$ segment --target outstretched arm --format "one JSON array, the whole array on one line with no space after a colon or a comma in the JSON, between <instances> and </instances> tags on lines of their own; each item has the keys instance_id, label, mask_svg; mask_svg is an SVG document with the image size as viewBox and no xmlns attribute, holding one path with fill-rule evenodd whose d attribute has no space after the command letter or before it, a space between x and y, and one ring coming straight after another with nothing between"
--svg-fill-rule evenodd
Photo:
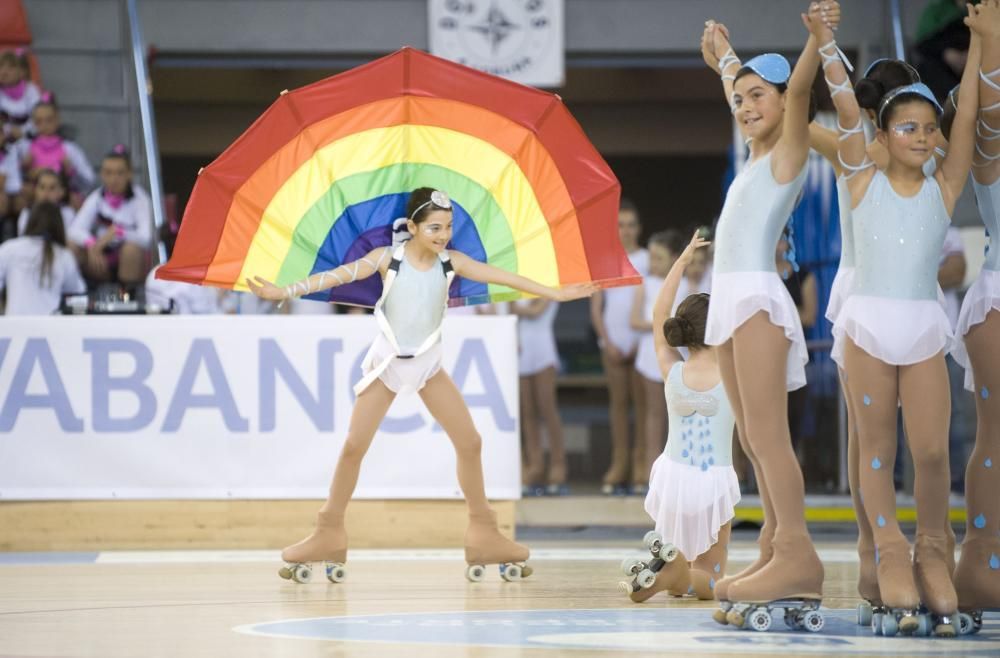
<instances>
[{"instance_id":1,"label":"outstretched arm","mask_svg":"<svg viewBox=\"0 0 1000 658\"><path fill-rule=\"evenodd\" d=\"M598 287L595 283L574 284L559 288L555 288L543 285L525 277L478 261L458 251L449 251L455 273L465 278L485 283L491 283L501 285L554 301L564 302L587 297L598 291Z\"/></svg>"},{"instance_id":2,"label":"outstretched arm","mask_svg":"<svg viewBox=\"0 0 1000 658\"><path fill-rule=\"evenodd\" d=\"M281 301L317 292L367 278L381 271L389 253L390 247L381 247L371 251L363 257L351 263L343 264L336 268L311 275L305 279L282 288L258 276L252 280L248 278L246 282L251 292L264 299L271 301Z\"/></svg>"},{"instance_id":3,"label":"outstretched arm","mask_svg":"<svg viewBox=\"0 0 1000 658\"><path fill-rule=\"evenodd\" d=\"M950 215L965 185L972 164L976 141L975 129L979 106L979 86L977 81L982 55L983 39L995 39L990 33L994 30L990 16L995 15L991 7L992 3L987 3L985 14L969 4L969 14L965 20L971 31L970 46L958 94L957 107L949 138L948 152L935 174L941 184L945 205Z\"/></svg>"},{"instance_id":4,"label":"outstretched arm","mask_svg":"<svg viewBox=\"0 0 1000 658\"><path fill-rule=\"evenodd\" d=\"M711 243L698 236L700 232L696 231L690 242L674 263L662 285L654 303L652 325L655 349L662 376L666 379L672 366L681 358L680 353L667 343L663 330L664 323L670 316L684 271L690 263L696 250Z\"/></svg>"}]
</instances>

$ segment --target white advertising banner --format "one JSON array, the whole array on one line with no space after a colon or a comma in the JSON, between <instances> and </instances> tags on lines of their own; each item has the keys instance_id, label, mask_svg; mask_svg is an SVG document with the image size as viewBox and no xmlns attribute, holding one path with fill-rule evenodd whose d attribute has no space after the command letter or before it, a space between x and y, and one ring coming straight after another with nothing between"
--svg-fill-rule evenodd
<instances>
[{"instance_id":1,"label":"white advertising banner","mask_svg":"<svg viewBox=\"0 0 1000 658\"><path fill-rule=\"evenodd\" d=\"M0 322L0 500L85 499L127 499L324 498L348 427L354 399L352 386L360 377L360 363L377 329L372 316L92 316L3 318ZM444 320L444 366L462 392L481 436L487 495L510 500L520 496L520 468L515 317L454 317ZM355 497L361 498L460 498L452 444L414 393L396 398L364 461Z\"/></svg>"},{"instance_id":2,"label":"white advertising banner","mask_svg":"<svg viewBox=\"0 0 1000 658\"><path fill-rule=\"evenodd\" d=\"M430 49L433 54L485 72L537 87L559 87L564 83L565 73L564 40L564 0L428 0Z\"/></svg>"}]
</instances>

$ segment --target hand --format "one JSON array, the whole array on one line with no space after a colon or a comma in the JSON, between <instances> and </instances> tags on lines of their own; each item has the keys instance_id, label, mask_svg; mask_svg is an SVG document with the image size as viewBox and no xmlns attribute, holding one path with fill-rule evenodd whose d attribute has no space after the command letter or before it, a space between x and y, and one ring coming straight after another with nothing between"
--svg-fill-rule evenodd
<instances>
[{"instance_id":1,"label":"hand","mask_svg":"<svg viewBox=\"0 0 1000 658\"><path fill-rule=\"evenodd\" d=\"M102 247L95 244L87 248L86 254L87 268L95 278L103 278L107 275L108 271L107 263L104 256Z\"/></svg>"},{"instance_id":2,"label":"hand","mask_svg":"<svg viewBox=\"0 0 1000 658\"><path fill-rule=\"evenodd\" d=\"M994 38L1000 35L1000 3L995 0L986 0L978 5L968 5L968 16L963 20L973 33L985 38Z\"/></svg>"},{"instance_id":3,"label":"hand","mask_svg":"<svg viewBox=\"0 0 1000 658\"><path fill-rule=\"evenodd\" d=\"M703 59L712 70L721 75L719 64L719 56L716 54L714 46L714 39L715 23L710 20L706 22L701 40L700 47Z\"/></svg>"},{"instance_id":4,"label":"hand","mask_svg":"<svg viewBox=\"0 0 1000 658\"><path fill-rule=\"evenodd\" d=\"M270 301L284 301L287 297L285 290L258 276L254 276L254 281L247 277L246 282L248 287L252 293L261 298Z\"/></svg>"},{"instance_id":5,"label":"hand","mask_svg":"<svg viewBox=\"0 0 1000 658\"><path fill-rule=\"evenodd\" d=\"M818 2L813 2L810 6L808 14L802 14L803 23L809 32L819 41L819 45L824 45L834 40L834 31L839 27L840 19L840 11L839 4L834 0L822 0Z\"/></svg>"},{"instance_id":6,"label":"hand","mask_svg":"<svg viewBox=\"0 0 1000 658\"><path fill-rule=\"evenodd\" d=\"M586 283L582 284L572 284L559 289L555 289L552 299L559 302L566 302L591 296L595 293L599 291L599 286L594 283Z\"/></svg>"},{"instance_id":7,"label":"hand","mask_svg":"<svg viewBox=\"0 0 1000 658\"><path fill-rule=\"evenodd\" d=\"M706 247L712 243L700 236L700 229L694 232L692 239L678 258L678 261L682 266L687 267L693 259L694 252L699 248Z\"/></svg>"}]
</instances>

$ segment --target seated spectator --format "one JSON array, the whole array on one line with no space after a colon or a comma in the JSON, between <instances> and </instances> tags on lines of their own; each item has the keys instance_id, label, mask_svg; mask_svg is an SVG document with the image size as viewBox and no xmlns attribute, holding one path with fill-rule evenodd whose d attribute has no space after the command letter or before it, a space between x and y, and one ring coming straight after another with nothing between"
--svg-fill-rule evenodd
<instances>
[{"instance_id":1,"label":"seated spectator","mask_svg":"<svg viewBox=\"0 0 1000 658\"><path fill-rule=\"evenodd\" d=\"M32 178L39 169L47 168L63 175L69 183L70 192L79 200L91 190L95 183L95 174L89 161L81 148L74 142L62 136L59 112L54 98L50 92L45 92L32 111L32 119L34 126L34 134L23 138L15 144L24 177Z\"/></svg>"},{"instance_id":2,"label":"seated spectator","mask_svg":"<svg viewBox=\"0 0 1000 658\"><path fill-rule=\"evenodd\" d=\"M37 85L30 81L30 68L26 50L21 48L0 53L0 113L5 119L3 133L6 141L13 142L23 138L31 129L30 121L32 109L41 99L41 92Z\"/></svg>"},{"instance_id":3,"label":"seated spectator","mask_svg":"<svg viewBox=\"0 0 1000 658\"><path fill-rule=\"evenodd\" d=\"M215 314L221 312L220 300L225 291L220 289L181 282L156 279L155 274L160 265L151 270L146 279L145 288L145 302L147 309L154 306L178 314ZM162 225L159 233L169 258L172 253L178 227L176 223Z\"/></svg>"},{"instance_id":4,"label":"seated spectator","mask_svg":"<svg viewBox=\"0 0 1000 658\"><path fill-rule=\"evenodd\" d=\"M49 315L58 310L63 294L82 293L87 291L72 253L67 249L63 219L59 207L53 203L44 202L35 206L30 215L24 236L9 240L0 245L0 288L7 288L6 315Z\"/></svg>"},{"instance_id":5,"label":"seated spectator","mask_svg":"<svg viewBox=\"0 0 1000 658\"><path fill-rule=\"evenodd\" d=\"M132 170L128 154L120 144L104 157L100 169L101 187L89 194L75 217L70 229L70 245L81 264L85 276L93 283L117 281L126 286L138 286L145 279L147 259L152 237L152 206L148 194L132 182Z\"/></svg>"},{"instance_id":6,"label":"seated spectator","mask_svg":"<svg viewBox=\"0 0 1000 658\"><path fill-rule=\"evenodd\" d=\"M22 182L19 164L15 150L5 142L0 141L0 219L4 218L13 211L15 202L21 192ZM6 125L0 116L0 128ZM10 236L3 236L2 240Z\"/></svg>"},{"instance_id":7,"label":"seated spectator","mask_svg":"<svg viewBox=\"0 0 1000 658\"><path fill-rule=\"evenodd\" d=\"M24 187L31 189L30 198L32 208L43 201L55 204L60 208L67 235L75 214L74 209L69 205L67 185L63 177L51 169L39 169L30 184ZM30 215L30 209L26 207L20 211L17 222L17 235L24 235Z\"/></svg>"}]
</instances>

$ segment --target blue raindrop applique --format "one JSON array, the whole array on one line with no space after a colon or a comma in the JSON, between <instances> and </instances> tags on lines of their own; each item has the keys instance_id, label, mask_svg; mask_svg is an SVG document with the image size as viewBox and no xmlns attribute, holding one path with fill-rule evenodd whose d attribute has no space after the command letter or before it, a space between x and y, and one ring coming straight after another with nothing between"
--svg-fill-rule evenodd
<instances>
[{"instance_id":1,"label":"blue raindrop applique","mask_svg":"<svg viewBox=\"0 0 1000 658\"><path fill-rule=\"evenodd\" d=\"M983 386L980 393L981 397L985 400L989 398L989 391L987 387Z\"/></svg>"},{"instance_id":2,"label":"blue raindrop applique","mask_svg":"<svg viewBox=\"0 0 1000 658\"><path fill-rule=\"evenodd\" d=\"M880 514L877 518L877 525L880 527L885 527L886 523L886 521L884 517Z\"/></svg>"},{"instance_id":3,"label":"blue raindrop applique","mask_svg":"<svg viewBox=\"0 0 1000 658\"><path fill-rule=\"evenodd\" d=\"M715 585L715 581L716 582L714 578L710 578L709 583L709 585L710 589L714 589Z\"/></svg>"},{"instance_id":4,"label":"blue raindrop applique","mask_svg":"<svg viewBox=\"0 0 1000 658\"><path fill-rule=\"evenodd\" d=\"M978 529L983 529L986 524L986 520L983 514L980 514L974 518L974 526Z\"/></svg>"},{"instance_id":5,"label":"blue raindrop applique","mask_svg":"<svg viewBox=\"0 0 1000 658\"><path fill-rule=\"evenodd\" d=\"M864 405L866 406L870 406L872 401L870 396L866 395L864 395L863 400Z\"/></svg>"},{"instance_id":6,"label":"blue raindrop applique","mask_svg":"<svg viewBox=\"0 0 1000 658\"><path fill-rule=\"evenodd\" d=\"M878 457L874 457L871 463L871 465L872 469L877 470L879 470L881 466L881 462Z\"/></svg>"},{"instance_id":7,"label":"blue raindrop applique","mask_svg":"<svg viewBox=\"0 0 1000 658\"><path fill-rule=\"evenodd\" d=\"M990 556L989 565L992 570L996 570L1000 569L1000 558L995 553Z\"/></svg>"},{"instance_id":8,"label":"blue raindrop applique","mask_svg":"<svg viewBox=\"0 0 1000 658\"><path fill-rule=\"evenodd\" d=\"M720 573L721 571L721 565L718 563L716 563L714 567L714 572L716 573Z\"/></svg>"},{"instance_id":9,"label":"blue raindrop applique","mask_svg":"<svg viewBox=\"0 0 1000 658\"><path fill-rule=\"evenodd\" d=\"M992 459L990 458L986 458L984 462L985 467L987 468L991 468L992 466Z\"/></svg>"}]
</instances>

